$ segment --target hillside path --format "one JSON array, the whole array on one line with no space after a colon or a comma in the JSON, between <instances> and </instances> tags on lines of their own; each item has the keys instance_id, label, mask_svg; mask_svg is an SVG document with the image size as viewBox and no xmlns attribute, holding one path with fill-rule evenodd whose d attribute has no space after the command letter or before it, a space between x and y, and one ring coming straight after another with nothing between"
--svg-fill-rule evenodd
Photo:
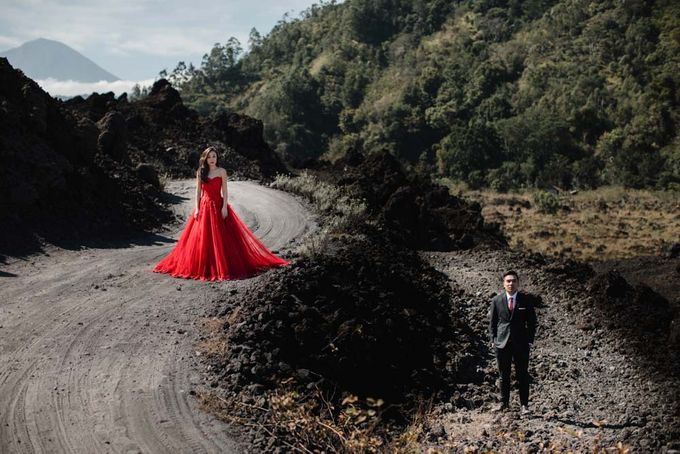
<instances>
[{"instance_id":1,"label":"hillside path","mask_svg":"<svg viewBox=\"0 0 680 454\"><path fill-rule=\"evenodd\" d=\"M166 233L146 235L128 242L78 250L67 250L51 247L43 254L13 260L0 266L0 453L84 453L170 453L237 452L241 450L229 434L229 426L200 410L191 390L204 379L197 371L195 347L202 333L201 320L225 292L238 292L247 281L206 282L178 279L151 272L152 266L170 251L184 225L184 221ZM271 250L280 251L291 247L317 226L313 216L298 199L284 192L263 187L253 182L232 181L229 187L230 203L247 225ZM167 191L174 195L176 212L185 220L192 207L193 181L168 182Z\"/></svg>"}]
</instances>

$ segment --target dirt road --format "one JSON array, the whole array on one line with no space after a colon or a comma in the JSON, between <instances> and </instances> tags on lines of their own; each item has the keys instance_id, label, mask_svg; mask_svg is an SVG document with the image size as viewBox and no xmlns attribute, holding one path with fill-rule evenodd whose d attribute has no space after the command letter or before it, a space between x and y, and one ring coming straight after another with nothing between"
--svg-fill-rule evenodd
<instances>
[{"instance_id":1,"label":"dirt road","mask_svg":"<svg viewBox=\"0 0 680 454\"><path fill-rule=\"evenodd\" d=\"M148 235L131 242L73 251L51 248L47 254L9 262L0 268L0 452L24 453L41 452L122 452L126 453L207 452L239 452L239 447L230 437L227 426L202 412L190 394L192 387L203 379L193 368L195 353L193 348L200 333L200 319L224 291L238 291L245 281L210 283L178 279L150 272L153 265L171 249L183 225L166 234ZM230 182L230 203L259 238L273 250L284 251L316 226L313 217L298 200L286 193L262 187L250 182ZM192 207L193 181L179 181L168 184L168 191L177 197L176 209L186 216Z\"/></svg>"}]
</instances>

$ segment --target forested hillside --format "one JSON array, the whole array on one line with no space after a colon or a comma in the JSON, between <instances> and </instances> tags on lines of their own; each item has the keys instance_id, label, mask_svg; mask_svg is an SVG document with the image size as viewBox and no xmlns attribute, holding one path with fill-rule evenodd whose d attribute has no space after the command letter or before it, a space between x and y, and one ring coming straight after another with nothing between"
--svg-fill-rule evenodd
<instances>
[{"instance_id":1,"label":"forested hillside","mask_svg":"<svg viewBox=\"0 0 680 454\"><path fill-rule=\"evenodd\" d=\"M465 181L471 186L504 190L521 187L595 187L605 184L680 190L680 142L678 138L680 69L680 4L674 1L498 0L348 0L340 5L330 1L309 8L298 19L285 17L264 38L253 29L247 54L237 40L215 45L198 68L180 62L169 76L189 105L203 111L223 109L241 111L264 121L267 140L289 161L300 166L313 157L338 158L354 147L369 152L386 150L437 175Z\"/></svg>"}]
</instances>

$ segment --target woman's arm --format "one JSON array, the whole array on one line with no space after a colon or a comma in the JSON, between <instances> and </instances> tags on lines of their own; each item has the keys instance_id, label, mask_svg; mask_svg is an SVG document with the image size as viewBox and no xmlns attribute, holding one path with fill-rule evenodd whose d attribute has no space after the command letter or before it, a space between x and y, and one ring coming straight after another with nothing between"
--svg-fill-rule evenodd
<instances>
[{"instance_id":1,"label":"woman's arm","mask_svg":"<svg viewBox=\"0 0 680 454\"><path fill-rule=\"evenodd\" d=\"M201 195L201 183L200 170L198 173L197 171L196 182L195 200L194 219L197 219L198 215Z\"/></svg>"},{"instance_id":2,"label":"woman's arm","mask_svg":"<svg viewBox=\"0 0 680 454\"><path fill-rule=\"evenodd\" d=\"M222 194L223 198L222 217L225 218L228 216L228 195L227 178L227 174L226 169L222 169Z\"/></svg>"}]
</instances>

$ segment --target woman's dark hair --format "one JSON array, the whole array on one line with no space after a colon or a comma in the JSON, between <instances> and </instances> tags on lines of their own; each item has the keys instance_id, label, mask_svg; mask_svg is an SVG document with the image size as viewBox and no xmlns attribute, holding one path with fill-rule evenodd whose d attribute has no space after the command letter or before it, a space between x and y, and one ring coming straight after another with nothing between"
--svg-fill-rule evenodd
<instances>
[{"instance_id":1,"label":"woman's dark hair","mask_svg":"<svg viewBox=\"0 0 680 454\"><path fill-rule=\"evenodd\" d=\"M502 279L500 280L504 281L506 276L514 276L517 281L519 281L519 278L517 272L510 270L511 271L507 271L502 275Z\"/></svg>"},{"instance_id":2,"label":"woman's dark hair","mask_svg":"<svg viewBox=\"0 0 680 454\"><path fill-rule=\"evenodd\" d=\"M207 162L207 159L210 153L210 152L214 152L219 160L219 156L215 147L209 146L203 151L199 160L199 164L197 172L203 182L207 182L208 180L209 166Z\"/></svg>"}]
</instances>

